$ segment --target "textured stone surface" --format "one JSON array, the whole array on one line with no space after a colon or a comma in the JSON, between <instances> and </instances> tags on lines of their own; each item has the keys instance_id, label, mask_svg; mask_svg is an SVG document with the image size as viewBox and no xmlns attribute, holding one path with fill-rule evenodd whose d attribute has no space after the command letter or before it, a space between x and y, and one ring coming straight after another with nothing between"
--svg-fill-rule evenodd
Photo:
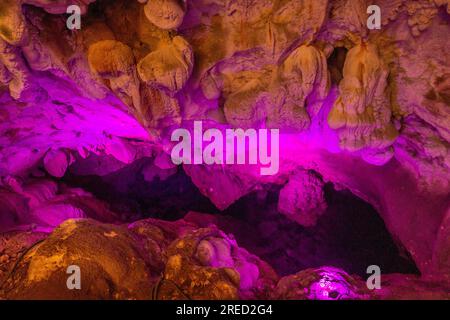
<instances>
[{"instance_id":1,"label":"textured stone surface","mask_svg":"<svg viewBox=\"0 0 450 320\"><path fill-rule=\"evenodd\" d=\"M143 219L130 224L107 224L88 219L73 219L68 212L63 223L49 233L53 229L43 228L43 221L36 221L35 226L17 228L13 231L3 232L0 237L0 297L10 299L161 299L367 299L448 299L448 286L443 278L421 278L411 275L382 275L382 290L368 291L363 280L356 276L350 276L342 270L331 267L308 269L280 278L268 264L238 245L233 236L218 229L219 224L227 229L239 231L239 224L223 217L191 213L184 219L171 222L157 219ZM82 273L82 290L66 290L66 268L70 265L79 265ZM49 198L54 197L55 187L48 183L27 187L27 194ZM86 212L87 216L99 219L100 214L98 206ZM51 210L43 210L51 214Z\"/></svg>"},{"instance_id":2,"label":"textured stone surface","mask_svg":"<svg viewBox=\"0 0 450 320\"><path fill-rule=\"evenodd\" d=\"M109 222L120 220L120 215L109 210L106 204L96 199L89 193L80 189L70 188L64 185L59 185L51 180L37 179L25 182L18 181L12 178L7 181L8 186L0 189L0 201L3 205L0 209L0 216L2 220L0 227L0 231L6 231L27 228L32 228L34 224L46 230L50 230L70 218L75 218L90 217L100 221Z\"/></svg>"},{"instance_id":3,"label":"textured stone surface","mask_svg":"<svg viewBox=\"0 0 450 320\"><path fill-rule=\"evenodd\" d=\"M149 21L154 24L158 27L164 29L174 29L180 26L183 20L186 8L185 0L180 1L174 0L156 0L152 1L147 1L147 2L144 8L145 14Z\"/></svg>"},{"instance_id":4,"label":"textured stone surface","mask_svg":"<svg viewBox=\"0 0 450 320\"><path fill-rule=\"evenodd\" d=\"M329 114L328 121L331 128L338 130L341 147L352 151L367 147L373 149L381 149L389 147L397 137L397 131L390 121L391 113L388 107L388 100L385 91L386 91L388 71L381 60L374 45L364 43L351 48L347 55L343 69L343 78L339 85L340 94Z\"/></svg>"},{"instance_id":5,"label":"textured stone surface","mask_svg":"<svg viewBox=\"0 0 450 320\"><path fill-rule=\"evenodd\" d=\"M315 225L318 219L325 211L327 206L324 198L323 183L319 178L308 172L299 172L291 176L287 184L280 191L278 210L289 218L307 227Z\"/></svg>"},{"instance_id":6,"label":"textured stone surface","mask_svg":"<svg viewBox=\"0 0 450 320\"><path fill-rule=\"evenodd\" d=\"M15 299L184 299L217 299L266 298L278 279L276 273L265 263L245 250L238 247L235 241L216 228L200 229L194 224L183 221L167 222L149 219L140 221L127 227L103 224L88 219L72 220L66 221L53 231L44 241L31 243L13 270L13 276L7 272L0 289L0 296ZM66 269L70 264L79 266L83 276L83 285L81 290L66 290ZM26 233L15 236L32 241L31 235ZM9 266L8 262L9 256L4 256L2 265ZM10 253L9 248L0 250L6 254Z\"/></svg>"},{"instance_id":7,"label":"textured stone surface","mask_svg":"<svg viewBox=\"0 0 450 320\"><path fill-rule=\"evenodd\" d=\"M105 97L110 90L150 133L186 119L209 117L238 126L256 126L261 124L286 130L316 132L317 128L311 126L321 109L328 113L328 124L336 132L339 142L334 148L351 151L370 163L381 165L396 157L428 183L433 184L428 167L448 173L448 165L445 161L448 150L447 58L448 44L444 39L448 30L444 1L417 1L377 1L383 11L383 30L369 33L365 26L365 9L364 0L352 5L349 1L257 1L249 8L238 2L219 1L215 5L207 1L178 2L174 1L120 1L107 5L101 1L94 6L105 14L95 19L87 9L91 1L79 1L83 14L83 29L75 33L66 32L59 38L50 35L51 28L64 28L64 22L60 14L67 4L65 0L51 5L44 1L26 1L23 10L16 1L6 1L2 23L11 27L10 39L3 35L1 77L4 84L9 85L11 96L29 104L39 100L54 105L54 101L65 95L43 74L36 78L35 71L44 71L71 83L90 98ZM410 157L411 148L404 144L414 145L419 137L411 138L410 117L418 118L432 128L427 135L443 150L439 154L427 148ZM347 49L338 83L330 83L328 74L336 71L328 60L335 47ZM330 98L329 85L338 86L338 95ZM448 187L447 173L438 181ZM82 109L74 108L73 113L82 115ZM41 7L54 16L34 8ZM175 99L172 93L182 91ZM166 28L179 30L168 32ZM333 105L327 112L329 102Z\"/></svg>"},{"instance_id":8,"label":"textured stone surface","mask_svg":"<svg viewBox=\"0 0 450 320\"><path fill-rule=\"evenodd\" d=\"M294 275L281 278L274 293L274 299L297 300L359 300L369 298L368 291L363 281L357 277L352 277L340 269L329 267L324 267L317 269L306 269Z\"/></svg>"},{"instance_id":9,"label":"textured stone surface","mask_svg":"<svg viewBox=\"0 0 450 320\"><path fill-rule=\"evenodd\" d=\"M450 4L444 0L375 0L382 10L382 30L367 30L367 0L256 0L252 1L210 0L92 1L3 0L0 7L0 231L6 231L38 225L48 231L70 217L90 217L105 222L123 221L121 214L113 212L91 195L59 184L56 180L75 173L105 176L146 157L168 157L171 130L180 126L190 126L193 120L204 120L217 127L280 128L280 170L276 176L260 177L258 168L250 166L183 166L193 183L221 211L251 192L263 189L268 185L285 185L280 194L280 211L307 227L314 224L324 208L320 182L313 179L298 179L297 170L315 170L324 182L342 186L373 205L392 234L409 252L424 276L431 275L449 279L449 243L450 148L449 18ZM66 27L66 9L69 4L79 4L83 15L81 30L70 31ZM173 172L152 164L145 171L144 180L169 179ZM218 272L213 277L229 286L228 297L238 297L242 292L229 274ZM184 257L190 267L205 268L191 262L192 254Z\"/></svg>"},{"instance_id":10,"label":"textured stone surface","mask_svg":"<svg viewBox=\"0 0 450 320\"><path fill-rule=\"evenodd\" d=\"M217 229L209 228L195 231L176 241L167 250L168 259L163 278L177 284L185 296L195 299L226 299L249 298L264 298L276 282L277 276L268 266L256 257L251 255L244 249L239 248L236 242ZM167 293L162 292L162 298L166 298Z\"/></svg>"},{"instance_id":11,"label":"textured stone surface","mask_svg":"<svg viewBox=\"0 0 450 320\"><path fill-rule=\"evenodd\" d=\"M95 297L101 299L144 299L150 297L152 283L151 278L151 271L147 269L144 261L132 242L132 235L124 228L111 225L101 225L88 220L67 220L62 224L43 242L37 245L25 254L15 271L15 277L11 278L11 283L6 295L10 298L29 299L67 299L72 298L83 299ZM67 290L66 283L66 268L71 265L79 266L83 276L83 285L81 290ZM18 280L18 284L13 283Z\"/></svg>"}]
</instances>

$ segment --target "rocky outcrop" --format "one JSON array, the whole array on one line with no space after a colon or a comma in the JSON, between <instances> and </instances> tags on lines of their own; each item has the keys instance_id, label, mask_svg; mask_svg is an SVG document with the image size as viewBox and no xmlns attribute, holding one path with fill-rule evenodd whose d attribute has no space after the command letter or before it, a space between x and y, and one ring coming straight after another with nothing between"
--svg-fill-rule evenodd
<instances>
[{"instance_id":1,"label":"rocky outcrop","mask_svg":"<svg viewBox=\"0 0 450 320\"><path fill-rule=\"evenodd\" d=\"M408 135L408 127L403 120L412 115L420 118L436 130L437 138L443 140L443 150L447 153L446 78L448 66L444 58L446 52L445 27L440 21L446 18L438 12L445 10L445 2L378 1L384 12L381 31L369 32L365 26L366 4L360 0L356 6L348 1L327 1L259 2L250 8L243 4L219 2L215 5L190 1L119 1L109 6L100 1L94 4L104 15L94 19L87 9L91 1L77 1L83 14L83 28L76 32L64 32L63 40L41 34L50 34L51 28L64 28L64 22L59 15L68 4L64 0L50 6L44 1L31 1L5 2L3 45L0 70L2 82L9 86L11 96L22 101L53 100L56 93L49 81L36 79L33 71L46 71L82 89L78 94L97 99L113 93L154 137L160 137L160 130L188 119L206 117L244 127L262 125L297 132L318 130L310 124L317 122L322 128L329 124L339 138L339 144L332 147L350 151L374 165L383 165L396 156L428 183L426 163L435 162L433 157L420 155L409 157L403 141ZM339 83L337 97L331 97L329 74L335 67L328 62L334 48L348 49ZM328 124L321 120L320 110L328 114ZM206 27L200 16L209 21L215 16L215 20ZM438 68L430 68L425 63L431 61ZM428 43L416 48L416 41ZM438 168L448 170L443 163Z\"/></svg>"},{"instance_id":2,"label":"rocky outcrop","mask_svg":"<svg viewBox=\"0 0 450 320\"><path fill-rule=\"evenodd\" d=\"M39 179L23 182L11 178L4 181L7 186L0 189L0 201L3 205L0 211L1 220L0 231L3 232L20 229L33 229L34 226L38 226L43 230L51 230L69 218L77 218L90 217L100 221L111 222L120 220L120 216L110 211L107 205L96 199L89 193L80 189L70 188L64 185L59 185L51 180Z\"/></svg>"},{"instance_id":3,"label":"rocky outcrop","mask_svg":"<svg viewBox=\"0 0 450 320\"><path fill-rule=\"evenodd\" d=\"M325 212L327 205L324 197L323 182L313 174L306 172L299 172L291 176L288 182L280 191L278 205L278 211L291 219L306 227L315 225L319 217Z\"/></svg>"},{"instance_id":4,"label":"rocky outcrop","mask_svg":"<svg viewBox=\"0 0 450 320\"><path fill-rule=\"evenodd\" d=\"M281 186L279 210L303 226L313 226L324 209L323 183L333 183L348 189L374 206L395 238L409 251L423 275L448 277L448 216L450 185L449 43L448 38L450 5L445 0L374 0L382 9L381 30L367 29L367 0L269 0L247 1L211 0L67 1L24 0L20 1L4 0L0 5L0 199L1 206L0 231L40 224L47 232L68 218L94 218L104 222L124 221L89 194L49 181L49 176L57 180L72 172L103 176L143 158L170 154L172 129L190 126L193 120L204 120L212 127L269 128L280 129L280 171L274 176L260 176L256 167L243 165L183 166L193 183L222 211L250 192L274 185ZM213 270L213 278L227 287L227 298L234 298L245 295L234 272ZM67 5L79 5L82 15L82 30L67 30ZM183 266L204 272L213 266L195 263L195 251L181 255ZM166 178L172 175L149 166L143 179ZM162 282L165 298L178 294L173 285ZM232 248L236 247L232 240L218 231L209 230ZM317 172L322 180L297 173L309 170ZM120 297L138 297L115 286ZM202 296L202 289L188 294ZM217 248L215 239L208 250ZM173 256L182 254L172 247ZM229 260L224 268L238 262ZM245 261L253 259L242 252ZM199 240L191 234L191 243ZM191 275L182 275L185 282ZM157 264L166 266L167 260Z\"/></svg>"},{"instance_id":5,"label":"rocky outcrop","mask_svg":"<svg viewBox=\"0 0 450 320\"><path fill-rule=\"evenodd\" d=\"M380 58L374 45L364 43L354 47L348 52L343 69L343 78L339 85L340 94L329 114L328 121L331 128L338 130L340 145L344 150L354 151L367 148L369 153L373 149L385 149L390 147L397 136L397 131L391 121L391 111L388 105L386 91L388 72ZM379 152L385 155L377 158L380 164L384 164L393 156L393 150Z\"/></svg>"},{"instance_id":6,"label":"rocky outcrop","mask_svg":"<svg viewBox=\"0 0 450 320\"><path fill-rule=\"evenodd\" d=\"M152 276L151 272L146 266L143 259L132 242L132 236L126 228L109 225L103 225L87 220L68 220L62 224L44 241L34 246L23 256L15 270L15 277L6 280L12 280L7 294L7 298L36 299L67 299L72 298L85 299L94 297L102 299L142 299L149 298L151 294ZM78 266L83 276L83 285L81 290L67 290L67 268L72 265Z\"/></svg>"},{"instance_id":7,"label":"rocky outcrop","mask_svg":"<svg viewBox=\"0 0 450 320\"><path fill-rule=\"evenodd\" d=\"M238 246L234 240L215 228L200 229L194 224L183 221L171 222L152 220L143 220L127 227L99 223L88 219L66 220L48 236L38 242L34 241L17 261L13 271L3 278L0 295L10 299L188 299L211 299L266 298L277 281L277 275L267 264ZM83 283L81 290L66 290L66 268L74 265L78 267L82 275Z\"/></svg>"},{"instance_id":8,"label":"rocky outcrop","mask_svg":"<svg viewBox=\"0 0 450 320\"><path fill-rule=\"evenodd\" d=\"M368 299L369 292L363 281L357 277L352 277L343 271L339 269L331 267L323 267L318 269L310 269L304 270L294 275L283 277L279 282L275 290L274 295L274 299L293 300L359 300Z\"/></svg>"}]
</instances>

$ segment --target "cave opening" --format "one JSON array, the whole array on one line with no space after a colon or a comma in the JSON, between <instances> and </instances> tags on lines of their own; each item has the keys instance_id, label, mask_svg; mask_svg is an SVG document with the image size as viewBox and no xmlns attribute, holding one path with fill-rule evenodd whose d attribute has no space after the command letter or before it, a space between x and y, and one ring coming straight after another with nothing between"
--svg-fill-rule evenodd
<instances>
[{"instance_id":1,"label":"cave opening","mask_svg":"<svg viewBox=\"0 0 450 320\"><path fill-rule=\"evenodd\" d=\"M344 47L336 47L331 54L327 60L327 63L330 73L331 84L338 85L339 83L343 78L343 70L345 61L348 51L349 50Z\"/></svg>"},{"instance_id":2,"label":"cave opening","mask_svg":"<svg viewBox=\"0 0 450 320\"><path fill-rule=\"evenodd\" d=\"M278 197L281 186L275 185L268 185L262 190L252 192L242 197L223 211L218 210L210 200L200 192L180 166L168 171L153 168L150 174L142 174L143 170L151 163L151 158L145 158L106 175L79 175L70 169L61 181L72 187L80 187L92 193L96 197L109 203L113 211L124 213L128 222L148 218L155 218L172 221L186 217L191 212L196 212L215 215L219 228L229 234L233 234L240 246L269 263L281 275L292 274L304 269L326 265L337 267L364 278L368 277L366 270L369 265L378 265L383 273L419 274L417 267L405 249L393 239L376 210L369 204L347 190L336 190L332 183L326 184L324 192L328 208L313 227L304 227L284 216L277 209Z\"/></svg>"},{"instance_id":3,"label":"cave opening","mask_svg":"<svg viewBox=\"0 0 450 320\"><path fill-rule=\"evenodd\" d=\"M239 219L245 225L241 233L235 232L236 238L243 246L252 250L256 254L267 261L282 275L291 274L303 269L328 265L340 268L352 274L357 274L364 278L368 277L366 270L369 265L378 265L383 273L400 273L419 274L419 271L408 253L399 243L394 241L376 210L369 204L347 190L336 190L332 184L325 184L325 196L328 207L324 215L319 218L316 225L312 227L304 227L282 215L277 209L280 186L273 186L262 195L257 192L252 193L240 199L222 213Z\"/></svg>"}]
</instances>

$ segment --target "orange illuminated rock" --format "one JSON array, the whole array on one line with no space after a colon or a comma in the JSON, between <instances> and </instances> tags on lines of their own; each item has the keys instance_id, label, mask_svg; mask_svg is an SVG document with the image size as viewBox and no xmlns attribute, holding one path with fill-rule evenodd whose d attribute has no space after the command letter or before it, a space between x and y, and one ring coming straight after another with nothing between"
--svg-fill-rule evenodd
<instances>
[{"instance_id":1,"label":"orange illuminated rock","mask_svg":"<svg viewBox=\"0 0 450 320\"><path fill-rule=\"evenodd\" d=\"M150 22L154 24L158 27L164 29L175 29L180 26L183 20L185 14L186 6L185 0L149 0L144 8L146 16Z\"/></svg>"},{"instance_id":2,"label":"orange illuminated rock","mask_svg":"<svg viewBox=\"0 0 450 320\"><path fill-rule=\"evenodd\" d=\"M142 256L133 242L133 236L126 228L117 226L97 223L91 220L68 220L62 224L43 242L38 244L28 251L21 260L15 272L14 280L8 284L7 298L18 299L150 299L152 285L156 277L147 267ZM66 284L68 276L66 270L71 265L79 266L82 284L81 290L69 290Z\"/></svg>"}]
</instances>

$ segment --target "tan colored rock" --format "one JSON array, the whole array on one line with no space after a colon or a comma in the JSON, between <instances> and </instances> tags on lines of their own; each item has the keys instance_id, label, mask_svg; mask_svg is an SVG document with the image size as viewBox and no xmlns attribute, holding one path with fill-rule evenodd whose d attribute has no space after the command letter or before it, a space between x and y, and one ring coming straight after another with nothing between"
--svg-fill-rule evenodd
<instances>
[{"instance_id":1,"label":"tan colored rock","mask_svg":"<svg viewBox=\"0 0 450 320\"><path fill-rule=\"evenodd\" d=\"M319 217L324 214L327 207L323 190L324 182L319 178L310 172L298 171L290 177L288 182L280 191L278 205L278 211L290 219L306 227L310 227L315 225Z\"/></svg>"},{"instance_id":2,"label":"tan colored rock","mask_svg":"<svg viewBox=\"0 0 450 320\"><path fill-rule=\"evenodd\" d=\"M239 274L231 268L215 268L211 266L201 266L195 259L195 254L199 243L198 236L210 234L209 230L201 230L181 240L177 240L167 251L168 258L164 274L164 278L165 282L161 288L158 299L230 299L238 299L239 283Z\"/></svg>"},{"instance_id":3,"label":"tan colored rock","mask_svg":"<svg viewBox=\"0 0 450 320\"><path fill-rule=\"evenodd\" d=\"M118 41L112 40L104 40L93 44L89 47L88 58L91 69L102 77L107 78L114 78L120 76L120 75L129 73L133 68L135 64L134 57L131 49L126 45Z\"/></svg>"},{"instance_id":4,"label":"tan colored rock","mask_svg":"<svg viewBox=\"0 0 450 320\"><path fill-rule=\"evenodd\" d=\"M161 274L163 273L168 257L166 251L173 241L180 237L183 237L198 228L195 225L182 220L173 221L175 222L153 219L145 219L134 222L128 225L128 229L134 233L138 237L138 241L145 253L145 257L146 262L156 273Z\"/></svg>"},{"instance_id":5,"label":"tan colored rock","mask_svg":"<svg viewBox=\"0 0 450 320\"><path fill-rule=\"evenodd\" d=\"M137 67L138 73L142 81L149 85L166 89L172 92L176 92L183 88L190 76L193 68L194 62L193 52L188 42L180 36L176 36L169 42L162 42L157 49L149 54L138 63Z\"/></svg>"},{"instance_id":6,"label":"tan colored rock","mask_svg":"<svg viewBox=\"0 0 450 320\"><path fill-rule=\"evenodd\" d=\"M3 255L0 254L0 260L4 259L0 263L0 284L9 284L11 277L10 272L14 266L14 264L18 262L22 252L36 243L46 238L47 234L42 232L14 231L0 233L0 251ZM0 299L4 299L3 292L3 288L0 288Z\"/></svg>"},{"instance_id":7,"label":"tan colored rock","mask_svg":"<svg viewBox=\"0 0 450 320\"><path fill-rule=\"evenodd\" d=\"M261 267L259 260L243 249L238 247L234 239L229 237L214 227L199 229L172 243L167 252L168 257L161 289L159 299L234 299L259 296L260 289L263 293L269 284L266 279L273 276Z\"/></svg>"},{"instance_id":8,"label":"tan colored rock","mask_svg":"<svg viewBox=\"0 0 450 320\"><path fill-rule=\"evenodd\" d=\"M225 4L225 13L222 23L222 27L227 35L226 41L226 48L229 57L235 52L259 47L264 48L269 56L277 57L290 47L294 43L309 41L315 37L319 31L327 16L328 0L308 0L278 1L265 0L261 1L252 1L251 4L244 1L233 1L229 4Z\"/></svg>"},{"instance_id":9,"label":"tan colored rock","mask_svg":"<svg viewBox=\"0 0 450 320\"><path fill-rule=\"evenodd\" d=\"M310 116L315 116L322 106L321 102L325 99L328 94L330 83L326 57L323 51L312 45L302 45L295 49L283 62L280 67L280 71L281 84L287 89L287 97L301 109L305 111L308 107L308 112ZM308 98L308 103L305 102Z\"/></svg>"},{"instance_id":10,"label":"tan colored rock","mask_svg":"<svg viewBox=\"0 0 450 320\"><path fill-rule=\"evenodd\" d=\"M398 15L402 10L403 4L406 1L402 0L379 0L373 3L377 5L380 7L382 13L381 18L381 25L384 26L397 19Z\"/></svg>"},{"instance_id":11,"label":"tan colored rock","mask_svg":"<svg viewBox=\"0 0 450 320\"><path fill-rule=\"evenodd\" d=\"M275 26L281 24L282 24L288 40L291 34L299 34L305 41L314 37L319 31L327 18L327 14L330 0L294 0L292 1L272 1L276 4L273 13L272 20Z\"/></svg>"},{"instance_id":12,"label":"tan colored rock","mask_svg":"<svg viewBox=\"0 0 450 320\"><path fill-rule=\"evenodd\" d=\"M186 5L185 0L148 0L144 8L146 16L150 22L154 24L158 27L162 29L175 29L179 27L183 21L186 9Z\"/></svg>"},{"instance_id":13,"label":"tan colored rock","mask_svg":"<svg viewBox=\"0 0 450 320\"><path fill-rule=\"evenodd\" d=\"M328 16L327 27L324 33L325 33L327 41L342 41L346 43L355 43L366 36L368 31L367 25L367 9L368 5L365 0L335 0L330 2L330 13Z\"/></svg>"},{"instance_id":14,"label":"tan colored rock","mask_svg":"<svg viewBox=\"0 0 450 320\"><path fill-rule=\"evenodd\" d=\"M9 284L8 298L14 299L147 299L151 298L152 282L152 276L137 248L133 243L133 238L131 234L126 228L112 225L101 224L90 220L68 220L62 224L44 241L28 251L17 267L13 283ZM82 282L81 290L68 290L66 284L68 275L66 271L69 265L76 265L80 267Z\"/></svg>"},{"instance_id":15,"label":"tan colored rock","mask_svg":"<svg viewBox=\"0 0 450 320\"><path fill-rule=\"evenodd\" d=\"M105 40L92 44L89 48L88 55L88 59L91 70L96 74L107 81L110 87L127 106L133 106L138 110L140 107L140 100L139 83L136 72L134 55L130 47L116 40Z\"/></svg>"},{"instance_id":16,"label":"tan colored rock","mask_svg":"<svg viewBox=\"0 0 450 320\"><path fill-rule=\"evenodd\" d=\"M165 128L172 125L181 123L181 112L178 100L166 94L163 90L159 90L151 87L142 88L142 101L141 108L137 110L137 117L146 128Z\"/></svg>"},{"instance_id":17,"label":"tan colored rock","mask_svg":"<svg viewBox=\"0 0 450 320\"><path fill-rule=\"evenodd\" d=\"M224 105L224 113L228 123L234 126L244 128L250 128L264 122L267 117L267 108L271 105L272 99L271 94L266 91L267 88L265 79L271 75L264 72L251 71L249 72L244 71L235 75L238 80L233 86L241 85L241 88L234 91L227 96Z\"/></svg>"},{"instance_id":18,"label":"tan colored rock","mask_svg":"<svg viewBox=\"0 0 450 320\"><path fill-rule=\"evenodd\" d=\"M329 77L326 65L326 58L322 51L313 46L303 45L295 49L283 59L279 66L275 62L268 59L264 51L258 50L242 53L224 61L213 68L202 78L200 84L203 92L208 99L224 98L224 113L227 120L232 125L244 127L257 126L264 121L268 127L299 131L307 129L310 123L310 118L306 108L306 100L309 98L311 115L315 115L321 107L321 103L328 93L329 85Z\"/></svg>"},{"instance_id":19,"label":"tan colored rock","mask_svg":"<svg viewBox=\"0 0 450 320\"><path fill-rule=\"evenodd\" d=\"M8 71L6 78L9 82L9 90L12 97L19 100L33 100L40 97L39 91L32 83L30 70L29 70L19 48L15 47L0 39L0 61Z\"/></svg>"},{"instance_id":20,"label":"tan colored rock","mask_svg":"<svg viewBox=\"0 0 450 320\"><path fill-rule=\"evenodd\" d=\"M25 20L22 14L22 7L21 0L3 0L0 4L0 36L3 40L12 45L16 45L20 44L23 40L24 36L26 32L26 25Z\"/></svg>"},{"instance_id":21,"label":"tan colored rock","mask_svg":"<svg viewBox=\"0 0 450 320\"><path fill-rule=\"evenodd\" d=\"M49 150L46 154L43 160L44 166L47 172L52 176L58 178L62 178L66 171L69 164L69 156L62 150Z\"/></svg>"},{"instance_id":22,"label":"tan colored rock","mask_svg":"<svg viewBox=\"0 0 450 320\"><path fill-rule=\"evenodd\" d=\"M364 300L369 298L369 292L364 281L356 276L351 276L341 269L325 266L315 269L306 269L292 275L281 278L276 287L272 298L283 300Z\"/></svg>"},{"instance_id":23,"label":"tan colored rock","mask_svg":"<svg viewBox=\"0 0 450 320\"><path fill-rule=\"evenodd\" d=\"M368 42L356 46L349 51L344 65L343 78L339 85L340 95L334 105L328 117L328 122L331 128L338 130L341 148L354 151L369 147L369 148L382 149L389 147L395 140L398 134L396 129L391 121L391 113L386 92L388 71L377 52L377 48Z\"/></svg>"}]
</instances>

